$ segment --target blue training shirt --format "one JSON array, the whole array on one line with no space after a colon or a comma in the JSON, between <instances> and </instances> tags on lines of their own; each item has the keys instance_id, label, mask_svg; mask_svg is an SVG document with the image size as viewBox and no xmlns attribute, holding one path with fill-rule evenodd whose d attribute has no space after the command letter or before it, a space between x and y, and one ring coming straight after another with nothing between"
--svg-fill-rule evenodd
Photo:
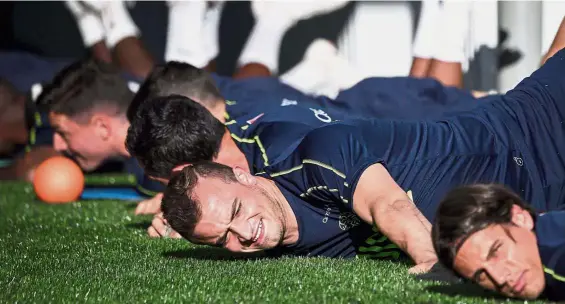
<instances>
[{"instance_id":1,"label":"blue training shirt","mask_svg":"<svg viewBox=\"0 0 565 304\"><path fill-rule=\"evenodd\" d=\"M363 80L347 90L341 91L334 101L327 100L328 106L337 111L344 111L357 114L362 117L377 118L414 119L431 119L441 117L451 112L471 109L477 104L477 99L473 97L469 91L443 85L437 80L430 78L396 77L371 77Z\"/></svg>"},{"instance_id":2,"label":"blue training shirt","mask_svg":"<svg viewBox=\"0 0 565 304\"><path fill-rule=\"evenodd\" d=\"M552 211L538 216L536 221L535 232L537 238L538 248L544 269L545 277L545 287L543 295L553 301L565 301L565 211Z\"/></svg>"},{"instance_id":3,"label":"blue training shirt","mask_svg":"<svg viewBox=\"0 0 565 304\"><path fill-rule=\"evenodd\" d=\"M136 180L136 184L135 189L141 194L147 196L154 196L159 193L165 190L166 186L159 182L150 178L145 174L144 169L140 165L136 158L131 157L123 161L124 167L123 169L125 173L130 174L134 176Z\"/></svg>"},{"instance_id":4,"label":"blue training shirt","mask_svg":"<svg viewBox=\"0 0 565 304\"><path fill-rule=\"evenodd\" d=\"M250 167L250 172L255 173L262 171L264 167L276 161L277 157L284 151L288 149L288 146L304 135L310 130L327 124L336 121L336 116L331 115L318 108L305 108L299 106L295 107L282 107L277 112L271 111L243 115L238 118L226 122L226 126L230 132L232 138L238 147L246 157ZM342 118L344 115L337 115L337 118Z\"/></svg>"},{"instance_id":5,"label":"blue training shirt","mask_svg":"<svg viewBox=\"0 0 565 304\"><path fill-rule=\"evenodd\" d=\"M277 111L283 107L291 107L318 108L323 110L333 117L361 118L431 119L441 117L450 113L471 109L477 104L477 100L467 91L441 85L438 81L431 79L422 79L407 77L383 78L378 77L365 79L349 89L342 91L335 100L322 96L313 96L305 94L283 83L279 79L272 77L259 77L236 80L224 77L212 75L219 89L226 100L226 109L228 113L228 119L236 119L242 116L262 112Z\"/></svg>"},{"instance_id":6,"label":"blue training shirt","mask_svg":"<svg viewBox=\"0 0 565 304\"><path fill-rule=\"evenodd\" d=\"M353 193L363 172L370 166L377 163L382 164L401 188L411 195L415 204L428 219L432 220L438 204L448 191L458 186L477 183L501 183L515 191L538 211L552 210L562 207L565 186L565 128L562 123L565 112L565 68L565 50L559 52L537 71L504 96L491 96L471 110L447 116L438 120L405 121L388 119L337 121L320 127L312 127L305 124L266 122L261 127L262 132L269 130L282 134L294 134L294 140L285 143L286 148L258 174L274 180L285 196L294 211L299 224L300 237L297 243L281 250L291 254L348 257L363 254L392 256L384 249L392 247L369 224L361 222L353 210Z\"/></svg>"},{"instance_id":7,"label":"blue training shirt","mask_svg":"<svg viewBox=\"0 0 565 304\"><path fill-rule=\"evenodd\" d=\"M240 79L235 80L225 78L215 77L219 89L226 102L227 121L234 120L238 121L240 117L246 117L268 112L278 113L282 116L278 119L281 120L297 121L297 118L293 116L291 111L283 110L286 108L297 108L307 109L312 108L322 110L334 118L334 120L351 116L351 113L344 111L336 111L324 103L311 96L305 94L283 83L276 78L270 77L263 77Z\"/></svg>"}]
</instances>

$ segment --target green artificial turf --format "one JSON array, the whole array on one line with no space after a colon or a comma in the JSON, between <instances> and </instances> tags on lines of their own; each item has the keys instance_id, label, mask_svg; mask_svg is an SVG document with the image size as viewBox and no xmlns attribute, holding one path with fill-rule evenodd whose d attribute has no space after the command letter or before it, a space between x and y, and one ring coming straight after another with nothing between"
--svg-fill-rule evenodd
<instances>
[{"instance_id":1,"label":"green artificial turf","mask_svg":"<svg viewBox=\"0 0 565 304\"><path fill-rule=\"evenodd\" d=\"M227 253L219 249L191 245L183 240L151 239L144 234L151 217L138 217L133 215L134 203L113 201L84 201L63 205L46 205L35 200L31 186L27 184L2 182L0 186L0 254L0 303L79 303L83 302L142 303L265 303L491 303L503 301L470 285L449 286L436 283L422 283L407 275L408 264L360 259L346 260L311 258L256 259L252 260L234 259Z\"/></svg>"}]
</instances>

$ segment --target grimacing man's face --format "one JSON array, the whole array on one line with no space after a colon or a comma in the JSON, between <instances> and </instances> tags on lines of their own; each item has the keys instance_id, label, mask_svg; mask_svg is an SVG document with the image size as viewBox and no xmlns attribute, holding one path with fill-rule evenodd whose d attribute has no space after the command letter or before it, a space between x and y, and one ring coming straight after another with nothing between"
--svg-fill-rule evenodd
<instances>
[{"instance_id":1,"label":"grimacing man's face","mask_svg":"<svg viewBox=\"0 0 565 304\"><path fill-rule=\"evenodd\" d=\"M256 178L243 170L239 170L236 174L239 182L227 183L217 178L200 178L193 192L193 197L199 201L201 208L201 219L197 224L190 240L196 243L222 247L234 252L251 252L271 249L281 244L283 240L285 227L282 209L275 199L256 185Z\"/></svg>"}]
</instances>

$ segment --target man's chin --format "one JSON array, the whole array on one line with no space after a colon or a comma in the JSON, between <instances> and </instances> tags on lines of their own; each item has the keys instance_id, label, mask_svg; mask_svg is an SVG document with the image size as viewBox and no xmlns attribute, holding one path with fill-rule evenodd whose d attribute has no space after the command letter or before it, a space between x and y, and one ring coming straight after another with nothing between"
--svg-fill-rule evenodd
<instances>
[{"instance_id":1,"label":"man's chin","mask_svg":"<svg viewBox=\"0 0 565 304\"><path fill-rule=\"evenodd\" d=\"M520 295L519 298L520 298L528 300L534 300L540 297L542 293L543 290L541 289L539 290L527 290Z\"/></svg>"},{"instance_id":2,"label":"man's chin","mask_svg":"<svg viewBox=\"0 0 565 304\"><path fill-rule=\"evenodd\" d=\"M514 293L510 291L508 291L502 292L503 295L508 297L511 298L527 300L534 300L538 298L541 294L542 290L536 291L538 290L523 290L522 292L518 293Z\"/></svg>"},{"instance_id":3,"label":"man's chin","mask_svg":"<svg viewBox=\"0 0 565 304\"><path fill-rule=\"evenodd\" d=\"M77 161L77 162L83 171L88 172L86 173L91 172L97 169L100 165L100 163L93 163Z\"/></svg>"}]
</instances>

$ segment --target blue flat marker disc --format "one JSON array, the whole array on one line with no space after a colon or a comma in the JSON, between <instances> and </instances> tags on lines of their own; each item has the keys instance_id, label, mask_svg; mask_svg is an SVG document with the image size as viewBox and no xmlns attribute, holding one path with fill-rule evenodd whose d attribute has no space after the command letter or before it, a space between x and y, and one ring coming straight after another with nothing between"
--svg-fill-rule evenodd
<instances>
[{"instance_id":1,"label":"blue flat marker disc","mask_svg":"<svg viewBox=\"0 0 565 304\"><path fill-rule=\"evenodd\" d=\"M96 199L103 200L101 199L114 200L130 200L137 201L145 199L146 197L140 194L133 188L91 188L89 187L84 190L80 198L85 200L92 199Z\"/></svg>"}]
</instances>

